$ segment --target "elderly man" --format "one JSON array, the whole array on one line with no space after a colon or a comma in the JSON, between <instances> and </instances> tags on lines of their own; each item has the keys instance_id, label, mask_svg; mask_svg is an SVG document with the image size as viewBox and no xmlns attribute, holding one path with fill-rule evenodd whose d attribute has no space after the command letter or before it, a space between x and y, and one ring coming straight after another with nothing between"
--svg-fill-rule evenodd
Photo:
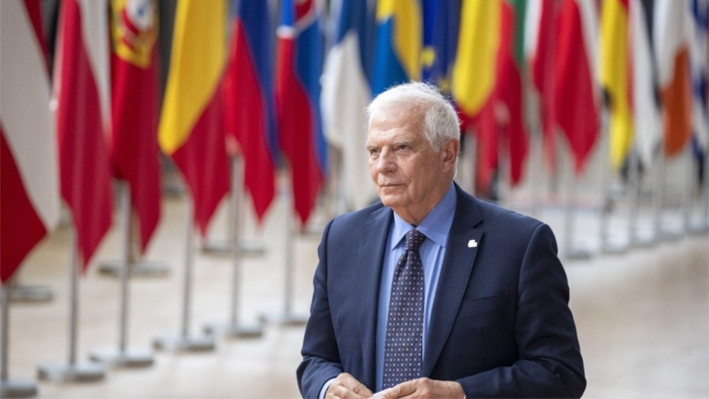
<instances>
[{"instance_id":1,"label":"elderly man","mask_svg":"<svg viewBox=\"0 0 709 399\"><path fill-rule=\"evenodd\" d=\"M410 82L390 89L373 100L369 107L369 132L367 142L370 172L381 202L359 211L337 217L326 226L319 249L319 262L314 279L314 294L302 350L303 360L296 373L302 396L309 398L367 398L375 393L382 398L547 397L580 397L586 385L574 322L568 304L568 284L550 227L538 221L475 199L453 183L460 146L458 117L449 102L431 85Z\"/></svg>"}]
</instances>

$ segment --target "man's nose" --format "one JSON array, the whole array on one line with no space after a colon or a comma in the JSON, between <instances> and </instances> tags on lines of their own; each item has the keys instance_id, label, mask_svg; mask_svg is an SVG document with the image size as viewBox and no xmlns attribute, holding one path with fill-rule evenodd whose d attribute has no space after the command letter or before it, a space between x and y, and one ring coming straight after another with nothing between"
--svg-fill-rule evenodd
<instances>
[{"instance_id":1,"label":"man's nose","mask_svg":"<svg viewBox=\"0 0 709 399\"><path fill-rule=\"evenodd\" d=\"M378 173L387 173L392 171L396 169L396 164L394 161L394 154L387 149L383 149L379 157L376 162L376 169Z\"/></svg>"}]
</instances>

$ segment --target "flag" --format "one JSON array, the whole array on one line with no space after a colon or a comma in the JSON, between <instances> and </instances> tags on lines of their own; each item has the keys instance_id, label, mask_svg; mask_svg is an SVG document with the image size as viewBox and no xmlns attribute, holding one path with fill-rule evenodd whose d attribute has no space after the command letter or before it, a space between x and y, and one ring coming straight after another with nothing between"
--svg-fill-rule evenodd
<instances>
[{"instance_id":1,"label":"flag","mask_svg":"<svg viewBox=\"0 0 709 399\"><path fill-rule=\"evenodd\" d=\"M628 31L629 17L629 0L605 0L602 7L601 20L601 32L599 61L600 81L608 96L609 102L609 118L610 160L612 168L619 169L626 157L634 140L630 85L631 81L629 59L630 44Z\"/></svg>"},{"instance_id":2,"label":"flag","mask_svg":"<svg viewBox=\"0 0 709 399\"><path fill-rule=\"evenodd\" d=\"M556 30L556 52L554 58L554 73L555 77L554 90L554 112L558 126L562 129L572 153L576 174L582 173L598 137L599 123L599 94L595 82L597 63L596 59L598 19L595 2L591 0L563 0L559 10L559 18Z\"/></svg>"},{"instance_id":3,"label":"flag","mask_svg":"<svg viewBox=\"0 0 709 399\"><path fill-rule=\"evenodd\" d=\"M258 219L262 220L275 195L276 160L278 155L275 107L273 95L273 47L271 39L271 24L267 1L241 1L234 10L232 37L228 64L224 85L227 122L227 134L233 137L238 144L244 161L244 183L251 197Z\"/></svg>"},{"instance_id":4,"label":"flag","mask_svg":"<svg viewBox=\"0 0 709 399\"><path fill-rule=\"evenodd\" d=\"M535 119L539 121L544 151L544 158L550 169L554 170L556 166L556 145L554 107L554 79L553 60L555 45L555 28L557 20L557 0L536 0L527 2L527 11L525 17L525 54L532 82L532 91L536 105L533 111L536 115Z\"/></svg>"},{"instance_id":5,"label":"flag","mask_svg":"<svg viewBox=\"0 0 709 399\"><path fill-rule=\"evenodd\" d=\"M460 28L456 58L453 70L452 93L454 99L464 118L471 119L477 117L489 102L493 92L496 78L497 59L500 43L501 1L497 0L485 1L463 0L460 23Z\"/></svg>"},{"instance_id":6,"label":"flag","mask_svg":"<svg viewBox=\"0 0 709 399\"><path fill-rule=\"evenodd\" d=\"M158 76L156 42L158 30L158 19L156 3L152 0L112 0L112 74L112 153L116 178L126 181L130 187L131 203L138 216L140 236L140 249L144 252L157 226L160 216L160 176L159 151L157 139L158 117Z\"/></svg>"},{"instance_id":7,"label":"flag","mask_svg":"<svg viewBox=\"0 0 709 399\"><path fill-rule=\"evenodd\" d=\"M461 0L424 0L424 28L422 58L422 79L438 86L442 92L449 95L451 90L451 82L458 42L461 6Z\"/></svg>"},{"instance_id":8,"label":"flag","mask_svg":"<svg viewBox=\"0 0 709 399\"><path fill-rule=\"evenodd\" d=\"M39 0L2 0L0 4L0 80L2 87L0 95L0 280L3 284L10 279L25 257L46 234L53 229L59 216L60 202L58 164L54 131L55 122L50 111L50 81L39 9Z\"/></svg>"},{"instance_id":9,"label":"flag","mask_svg":"<svg viewBox=\"0 0 709 399\"><path fill-rule=\"evenodd\" d=\"M474 125L478 135L480 154L478 178L482 187L488 186L498 159L499 138L503 136L509 152L511 184L515 185L520 182L528 145L527 134L523 119L523 96L521 75L525 64L523 39L524 35L525 5L524 0L504 0L484 1L466 0L463 5L456 62L453 72L453 96L465 119Z\"/></svg>"},{"instance_id":10,"label":"flag","mask_svg":"<svg viewBox=\"0 0 709 399\"><path fill-rule=\"evenodd\" d=\"M323 69L321 101L324 129L328 141L342 152L343 171L340 180L344 187L345 196L353 209L359 209L371 202L376 195L370 176L368 166L368 159L365 147L367 136L367 121L366 108L371 99L370 87L373 51L368 35L373 27L373 13L368 13L367 2L358 0L339 0L332 3L336 22L334 43L327 55Z\"/></svg>"},{"instance_id":11,"label":"flag","mask_svg":"<svg viewBox=\"0 0 709 399\"><path fill-rule=\"evenodd\" d=\"M376 17L377 21L374 63L374 71L372 81L372 93L374 97L392 86L410 81L417 81L421 79L421 52L423 36L422 23L422 12L420 0L381 0L377 2Z\"/></svg>"},{"instance_id":12,"label":"flag","mask_svg":"<svg viewBox=\"0 0 709 399\"><path fill-rule=\"evenodd\" d=\"M110 123L110 60L108 14L108 3L104 0L66 0L61 4L58 46L55 71L55 95L58 101L57 118L57 133L60 163L61 193L71 212L77 240L79 260L86 268L100 242L112 224L112 209L111 164L108 146Z\"/></svg>"},{"instance_id":13,"label":"flag","mask_svg":"<svg viewBox=\"0 0 709 399\"><path fill-rule=\"evenodd\" d=\"M500 104L495 107L504 109L505 118L499 122L504 128L505 138L508 146L510 166L510 181L513 186L518 184L521 180L528 148L528 135L524 121L522 75L525 69L524 46L524 27L526 4L526 0L506 0L502 2L500 28L500 48L498 54L498 75L496 79L496 96ZM498 116L499 111L495 110Z\"/></svg>"},{"instance_id":14,"label":"flag","mask_svg":"<svg viewBox=\"0 0 709 399\"><path fill-rule=\"evenodd\" d=\"M658 74L658 82L661 99L664 130L665 152L668 157L680 153L691 137L692 123L692 104L688 30L690 17L687 0L678 1L674 0L656 0L655 5L653 25L653 35Z\"/></svg>"},{"instance_id":15,"label":"flag","mask_svg":"<svg viewBox=\"0 0 709 399\"><path fill-rule=\"evenodd\" d=\"M302 224L306 223L314 207L316 198L326 174L326 145L323 133L319 104L321 87L319 80L322 73L323 43L318 24L319 11L315 0L298 1L292 0L284 0L282 4L281 23L277 33L278 37L276 93L280 145L290 164L294 206Z\"/></svg>"},{"instance_id":16,"label":"flag","mask_svg":"<svg viewBox=\"0 0 709 399\"><path fill-rule=\"evenodd\" d=\"M159 125L159 144L163 151L172 158L182 173L194 202L194 219L202 236L206 236L209 222L220 201L229 190L229 167L225 143L223 94L220 90L226 61L226 29L227 13L226 2L221 0L204 1L190 0L180 0L176 13L170 67Z\"/></svg>"},{"instance_id":17,"label":"flag","mask_svg":"<svg viewBox=\"0 0 709 399\"><path fill-rule=\"evenodd\" d=\"M709 72L709 50L708 45L709 39L708 35L709 21L709 2L706 0L691 0L691 42L690 53L692 88L693 99L692 103L693 107L693 127L694 137L699 148L706 154L706 151L709 138L709 104L707 101L707 83Z\"/></svg>"},{"instance_id":18,"label":"flag","mask_svg":"<svg viewBox=\"0 0 709 399\"><path fill-rule=\"evenodd\" d=\"M463 0L460 21L460 28L455 62L453 69L451 92L464 126L473 126L478 137L477 184L481 187L489 187L493 172L497 165L498 153L497 141L498 127L493 107L494 103L493 98L497 76L498 58L501 40L502 0L481 1L473 0Z\"/></svg>"},{"instance_id":19,"label":"flag","mask_svg":"<svg viewBox=\"0 0 709 399\"><path fill-rule=\"evenodd\" d=\"M645 167L649 167L661 137L660 126L660 117L655 95L656 77L650 42L650 22L645 3L641 0L631 0L629 6L629 26L630 42L633 43L631 52L632 98L631 102L634 124L635 147L638 151L639 159Z\"/></svg>"}]
</instances>

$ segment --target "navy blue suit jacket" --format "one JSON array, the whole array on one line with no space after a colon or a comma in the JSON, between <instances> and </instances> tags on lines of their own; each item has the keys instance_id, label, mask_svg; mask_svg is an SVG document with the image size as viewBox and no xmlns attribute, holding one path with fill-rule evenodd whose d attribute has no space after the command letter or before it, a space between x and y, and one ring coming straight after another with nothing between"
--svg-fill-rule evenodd
<instances>
[{"instance_id":1,"label":"navy blue suit jacket","mask_svg":"<svg viewBox=\"0 0 709 399\"><path fill-rule=\"evenodd\" d=\"M461 383L467 397L581 397L586 384L575 326L568 304L568 285L564 269L557 257L556 241L550 228L539 221L475 199L456 185L457 205L433 305L421 376L439 380L455 380ZM296 372L302 396L315 399L325 382L343 372L349 373L374 392L375 380L375 348L378 299L383 259L393 215L392 210L379 203L362 210L335 218L325 228L319 250L319 264L315 273L311 314L306 328L302 350L303 360ZM476 240L478 247L469 247L469 240Z\"/></svg>"}]
</instances>

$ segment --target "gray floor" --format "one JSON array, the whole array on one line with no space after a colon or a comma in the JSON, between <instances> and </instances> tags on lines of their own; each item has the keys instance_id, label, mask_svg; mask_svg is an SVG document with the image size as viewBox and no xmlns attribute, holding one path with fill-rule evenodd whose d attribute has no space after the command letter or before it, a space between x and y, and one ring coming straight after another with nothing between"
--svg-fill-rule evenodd
<instances>
[{"instance_id":1,"label":"gray floor","mask_svg":"<svg viewBox=\"0 0 709 399\"><path fill-rule=\"evenodd\" d=\"M703 398L709 396L709 239L705 236L692 236L619 255L599 255L588 261L565 261L571 289L571 305L577 324L587 372L588 385L586 398ZM144 369L112 369L102 382L75 384L38 382L39 398L282 398L298 396L295 375L304 328L266 325L262 339L218 339L215 352L184 354L156 352L154 366ZM50 362L66 362L68 343L68 293L69 233L66 228L57 231L30 255L20 275L22 284L50 286L56 298L50 303L11 305L9 369L11 378L35 379L38 365ZM168 278L134 278L130 287L129 343L148 348L155 336L178 334L180 330L184 228L184 202L179 199L166 199L163 208L164 216L146 258L170 262L171 272ZM279 312L283 307L285 205L279 200L260 229L249 218L244 236L267 246L267 256L246 258L243 265L243 283L240 308L243 321L255 321L261 312ZM92 349L118 345L119 281L98 274L98 262L117 258L121 247L118 228L114 227L103 243L95 261L80 283L80 312L78 358L84 362ZM231 272L230 259L204 255L196 250L191 330L197 334L207 322L228 320ZM311 280L317 260L318 234L298 236L293 256L296 267L294 311L307 312L312 289ZM597 215L583 213L577 230L581 241L595 234ZM552 207L541 215L561 237L560 209ZM213 224L212 239L226 236L226 211L222 209ZM322 223L326 217L318 213L315 224Z\"/></svg>"}]
</instances>

